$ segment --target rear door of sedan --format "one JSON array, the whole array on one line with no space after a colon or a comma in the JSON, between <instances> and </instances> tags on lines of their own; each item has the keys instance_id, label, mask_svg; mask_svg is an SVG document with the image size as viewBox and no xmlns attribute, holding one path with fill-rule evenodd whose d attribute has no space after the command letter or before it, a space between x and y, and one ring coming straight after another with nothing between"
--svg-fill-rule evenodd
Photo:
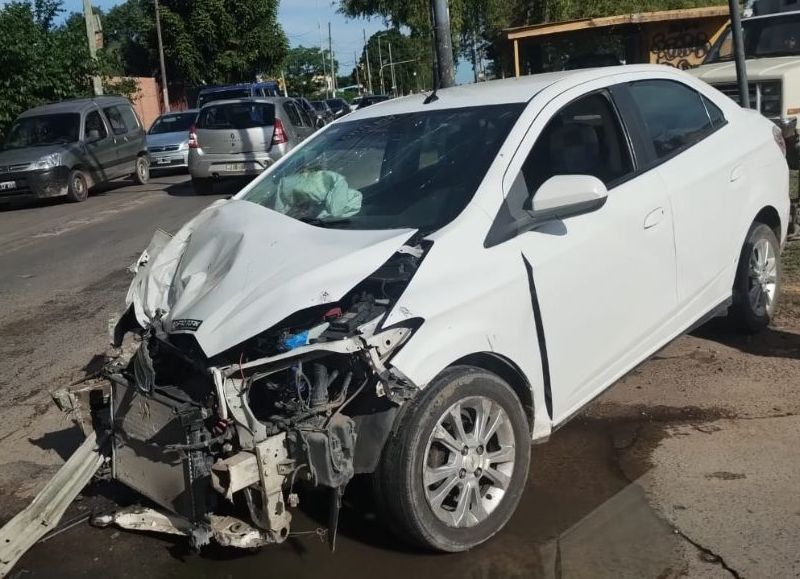
<instances>
[{"instance_id":1,"label":"rear door of sedan","mask_svg":"<svg viewBox=\"0 0 800 579\"><path fill-rule=\"evenodd\" d=\"M677 290L683 318L689 323L694 321L730 296L734 271L743 240L739 215L747 186L748 174L745 170L745 160L741 158L747 148L737 140L722 111L708 97L677 79L662 78L627 83L620 88L627 92L640 118L645 139L642 154L644 163L657 169L666 183L673 211L677 262Z\"/></svg>"},{"instance_id":2,"label":"rear door of sedan","mask_svg":"<svg viewBox=\"0 0 800 579\"><path fill-rule=\"evenodd\" d=\"M669 323L676 309L675 264L673 217L663 180L657 172L642 170L634 156L633 137L623 123L606 78L562 92L543 107L514 158L504 180L508 205L523 208L547 179L557 175L579 174L597 176L609 188L605 206L592 212L549 222L538 228L518 235L510 243L516 244L527 269L536 322L546 399L550 398L550 414L556 424L564 420L667 340Z\"/></svg>"}]
</instances>

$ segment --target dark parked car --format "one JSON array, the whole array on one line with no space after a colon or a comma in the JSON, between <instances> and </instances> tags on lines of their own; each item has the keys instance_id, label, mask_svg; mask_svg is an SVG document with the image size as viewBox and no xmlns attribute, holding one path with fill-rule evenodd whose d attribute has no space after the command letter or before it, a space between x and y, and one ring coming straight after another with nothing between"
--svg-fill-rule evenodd
<instances>
[{"instance_id":1,"label":"dark parked car","mask_svg":"<svg viewBox=\"0 0 800 579\"><path fill-rule=\"evenodd\" d=\"M89 189L97 184L121 177L132 176L137 183L144 184L149 180L150 163L142 124L128 100L120 97L97 97L93 99L79 99L50 104L30 109L19 116L9 128L0 153L0 199L44 198L66 196L68 200L78 202L87 198Z\"/></svg>"},{"instance_id":2,"label":"dark parked car","mask_svg":"<svg viewBox=\"0 0 800 579\"><path fill-rule=\"evenodd\" d=\"M326 101L322 100L320 101L311 101L311 103L315 109L318 117L322 118L325 123L331 123L335 118L334 112L327 103Z\"/></svg>"},{"instance_id":3,"label":"dark parked car","mask_svg":"<svg viewBox=\"0 0 800 579\"><path fill-rule=\"evenodd\" d=\"M340 98L333 98L331 99L327 99L326 102L332 110L334 114L334 118L337 119L353 111L350 106L347 102Z\"/></svg>"},{"instance_id":4,"label":"dark parked car","mask_svg":"<svg viewBox=\"0 0 800 579\"><path fill-rule=\"evenodd\" d=\"M391 97L388 95L365 95L359 99L356 108L356 110L382 102L389 100Z\"/></svg>"},{"instance_id":5,"label":"dark parked car","mask_svg":"<svg viewBox=\"0 0 800 579\"><path fill-rule=\"evenodd\" d=\"M305 113L317 129L320 128L326 124L326 121L318 113L311 101L304 97L295 97L295 99L302 109L301 112Z\"/></svg>"}]
</instances>

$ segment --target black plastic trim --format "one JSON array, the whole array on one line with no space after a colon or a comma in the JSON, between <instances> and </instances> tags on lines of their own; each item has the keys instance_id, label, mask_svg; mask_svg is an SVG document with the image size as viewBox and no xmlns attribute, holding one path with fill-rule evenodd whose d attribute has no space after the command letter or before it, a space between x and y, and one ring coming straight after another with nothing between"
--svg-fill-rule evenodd
<instances>
[{"instance_id":1,"label":"black plastic trim","mask_svg":"<svg viewBox=\"0 0 800 579\"><path fill-rule=\"evenodd\" d=\"M526 270L535 324L542 369L545 403L548 415L552 421L553 416L552 403L551 381L550 376L549 361L547 353L546 342L538 296L534 280L532 266L523 253L522 257Z\"/></svg>"}]
</instances>

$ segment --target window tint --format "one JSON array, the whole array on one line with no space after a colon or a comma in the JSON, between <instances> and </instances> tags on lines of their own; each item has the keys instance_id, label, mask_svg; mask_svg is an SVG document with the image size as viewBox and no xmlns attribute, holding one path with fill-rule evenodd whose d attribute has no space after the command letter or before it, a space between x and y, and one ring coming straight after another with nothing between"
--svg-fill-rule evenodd
<instances>
[{"instance_id":1,"label":"window tint","mask_svg":"<svg viewBox=\"0 0 800 579\"><path fill-rule=\"evenodd\" d=\"M676 81L660 80L635 81L629 85L631 96L638 106L655 149L658 159L665 158L698 142L713 131L714 127L702 99L700 94L692 89Z\"/></svg>"},{"instance_id":2,"label":"window tint","mask_svg":"<svg viewBox=\"0 0 800 579\"><path fill-rule=\"evenodd\" d=\"M137 116L131 107L126 105L122 105L117 107L121 115L126 127L128 131L135 131L141 127L141 123L139 121Z\"/></svg>"},{"instance_id":3,"label":"window tint","mask_svg":"<svg viewBox=\"0 0 800 579\"><path fill-rule=\"evenodd\" d=\"M109 123L112 131L115 135L120 135L127 132L126 127L121 114L117 107L112 106L102 109Z\"/></svg>"},{"instance_id":4,"label":"window tint","mask_svg":"<svg viewBox=\"0 0 800 579\"><path fill-rule=\"evenodd\" d=\"M99 111L95 110L88 113L85 119L84 128L85 139L88 141L107 138L108 134L106 127L100 115Z\"/></svg>"},{"instance_id":5,"label":"window tint","mask_svg":"<svg viewBox=\"0 0 800 579\"><path fill-rule=\"evenodd\" d=\"M197 127L201 129L244 129L269 126L274 125L275 110L273 105L268 103L245 103L235 103L215 105L209 105L203 108L198 118Z\"/></svg>"},{"instance_id":6,"label":"window tint","mask_svg":"<svg viewBox=\"0 0 800 579\"><path fill-rule=\"evenodd\" d=\"M303 126L300 115L297 108L294 103L290 102L286 102L284 105L284 109L286 113L289 118L292 125L297 126Z\"/></svg>"},{"instance_id":7,"label":"window tint","mask_svg":"<svg viewBox=\"0 0 800 579\"><path fill-rule=\"evenodd\" d=\"M608 186L633 171L633 164L621 125L606 95L601 92L583 97L568 105L553 117L538 138L522 169L528 190L532 195L550 177L567 174L580 174L596 176Z\"/></svg>"},{"instance_id":8,"label":"window tint","mask_svg":"<svg viewBox=\"0 0 800 579\"><path fill-rule=\"evenodd\" d=\"M301 119L303 123L306 127L313 127L314 124L306 108L302 102L298 101L297 104L297 108L299 112Z\"/></svg>"}]
</instances>

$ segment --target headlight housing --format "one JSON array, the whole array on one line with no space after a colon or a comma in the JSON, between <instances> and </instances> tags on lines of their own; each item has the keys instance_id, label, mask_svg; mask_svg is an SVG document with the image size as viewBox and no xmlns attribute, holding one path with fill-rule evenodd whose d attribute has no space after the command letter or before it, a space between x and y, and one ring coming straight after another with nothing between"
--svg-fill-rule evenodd
<instances>
[{"instance_id":1,"label":"headlight housing","mask_svg":"<svg viewBox=\"0 0 800 579\"><path fill-rule=\"evenodd\" d=\"M759 83L759 88L761 103L761 108L760 112L767 117L780 117L782 112L781 108L782 102L781 85L781 81L768 81Z\"/></svg>"},{"instance_id":2,"label":"headlight housing","mask_svg":"<svg viewBox=\"0 0 800 579\"><path fill-rule=\"evenodd\" d=\"M32 163L31 168L33 170L46 170L55 168L61 164L61 153L53 153L43 157Z\"/></svg>"}]
</instances>

